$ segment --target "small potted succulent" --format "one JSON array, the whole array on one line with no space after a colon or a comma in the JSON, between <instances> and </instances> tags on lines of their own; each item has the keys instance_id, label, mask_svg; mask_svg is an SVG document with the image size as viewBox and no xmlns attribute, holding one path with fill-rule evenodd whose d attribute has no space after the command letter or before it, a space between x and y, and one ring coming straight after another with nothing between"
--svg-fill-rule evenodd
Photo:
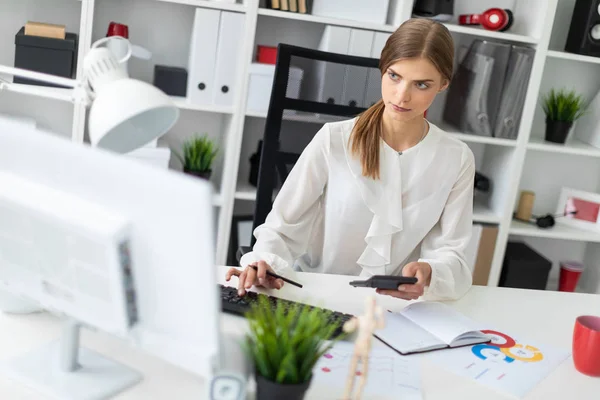
<instances>
[{"instance_id":1,"label":"small potted succulent","mask_svg":"<svg viewBox=\"0 0 600 400\"><path fill-rule=\"evenodd\" d=\"M218 150L212 140L205 135L201 136L195 136L185 141L183 145L183 156L176 151L173 152L179 159L183 166L183 171L186 173L209 180L212 173L212 164L217 154Z\"/></svg>"},{"instance_id":2,"label":"small potted succulent","mask_svg":"<svg viewBox=\"0 0 600 400\"><path fill-rule=\"evenodd\" d=\"M304 305L296 304L287 308L280 302L275 306L261 295L246 316L249 322L250 331L246 336L245 347L253 366L256 383L256 400L275 399L302 400L311 383L313 369L321 356L332 347L335 342L342 339L347 334L343 333L332 340L335 331L342 327L331 323L329 311Z\"/></svg>"},{"instance_id":3,"label":"small potted succulent","mask_svg":"<svg viewBox=\"0 0 600 400\"><path fill-rule=\"evenodd\" d=\"M544 96L542 100L542 106L546 116L546 123L545 140L550 142L564 144L575 120L576 120L584 114L585 108L583 97L574 91L568 91L564 89L559 90L551 89L549 93Z\"/></svg>"}]
</instances>

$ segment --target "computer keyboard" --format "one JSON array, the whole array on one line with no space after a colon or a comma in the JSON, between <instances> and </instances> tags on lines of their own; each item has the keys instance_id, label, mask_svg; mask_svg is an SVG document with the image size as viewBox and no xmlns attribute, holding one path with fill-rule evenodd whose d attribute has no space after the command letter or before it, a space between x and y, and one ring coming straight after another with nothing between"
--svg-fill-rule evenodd
<instances>
[{"instance_id":1,"label":"computer keyboard","mask_svg":"<svg viewBox=\"0 0 600 400\"><path fill-rule=\"evenodd\" d=\"M252 305L257 302L261 296L266 297L275 309L278 303L283 303L284 306L291 306L299 303L293 301L287 300L264 294L260 294L255 292L248 292L243 296L239 296L237 288L219 285L221 293L221 307L223 312L243 316L249 311ZM330 323L338 325L338 329L335 331L330 339L334 339L343 333L342 327L345 322L351 319L353 315L343 313L331 310L324 309L330 312ZM311 309L323 309L321 307L307 306Z\"/></svg>"}]
</instances>

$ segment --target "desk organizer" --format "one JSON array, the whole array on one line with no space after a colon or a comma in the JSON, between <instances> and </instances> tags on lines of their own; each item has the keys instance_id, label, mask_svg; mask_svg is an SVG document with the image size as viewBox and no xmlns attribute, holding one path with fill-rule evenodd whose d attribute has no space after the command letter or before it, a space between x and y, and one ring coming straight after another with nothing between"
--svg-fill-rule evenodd
<instances>
[{"instance_id":1,"label":"desk organizer","mask_svg":"<svg viewBox=\"0 0 600 400\"><path fill-rule=\"evenodd\" d=\"M77 35L73 33L66 33L65 39L54 38L29 35L25 35L25 27L22 27L15 37L15 52L14 67L54 75L67 78L72 78L76 69L76 63ZM33 85L57 87L61 86L28 79L15 77L13 82Z\"/></svg>"}]
</instances>

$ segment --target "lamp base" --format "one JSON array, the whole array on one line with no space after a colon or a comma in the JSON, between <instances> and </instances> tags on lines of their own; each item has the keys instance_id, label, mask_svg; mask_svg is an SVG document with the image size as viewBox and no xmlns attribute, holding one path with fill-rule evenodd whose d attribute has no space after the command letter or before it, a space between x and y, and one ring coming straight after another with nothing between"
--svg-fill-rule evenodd
<instances>
[{"instance_id":1,"label":"lamp base","mask_svg":"<svg viewBox=\"0 0 600 400\"><path fill-rule=\"evenodd\" d=\"M138 383L143 379L141 374L123 365L103 357L96 352L80 347L78 361L80 367L72 372L64 372L59 367L61 347L60 341L56 341L0 365L1 371L7 376L51 398L67 400L93 400L108 399Z\"/></svg>"}]
</instances>

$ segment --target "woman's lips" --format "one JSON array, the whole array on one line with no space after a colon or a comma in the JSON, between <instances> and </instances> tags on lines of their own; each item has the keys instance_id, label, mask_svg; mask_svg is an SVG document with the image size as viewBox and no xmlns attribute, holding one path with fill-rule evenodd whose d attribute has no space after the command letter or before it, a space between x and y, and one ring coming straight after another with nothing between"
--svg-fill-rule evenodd
<instances>
[{"instance_id":1,"label":"woman's lips","mask_svg":"<svg viewBox=\"0 0 600 400\"><path fill-rule=\"evenodd\" d=\"M410 109L409 109L397 106L393 104L392 105L393 109L398 112L408 112L412 110Z\"/></svg>"}]
</instances>

